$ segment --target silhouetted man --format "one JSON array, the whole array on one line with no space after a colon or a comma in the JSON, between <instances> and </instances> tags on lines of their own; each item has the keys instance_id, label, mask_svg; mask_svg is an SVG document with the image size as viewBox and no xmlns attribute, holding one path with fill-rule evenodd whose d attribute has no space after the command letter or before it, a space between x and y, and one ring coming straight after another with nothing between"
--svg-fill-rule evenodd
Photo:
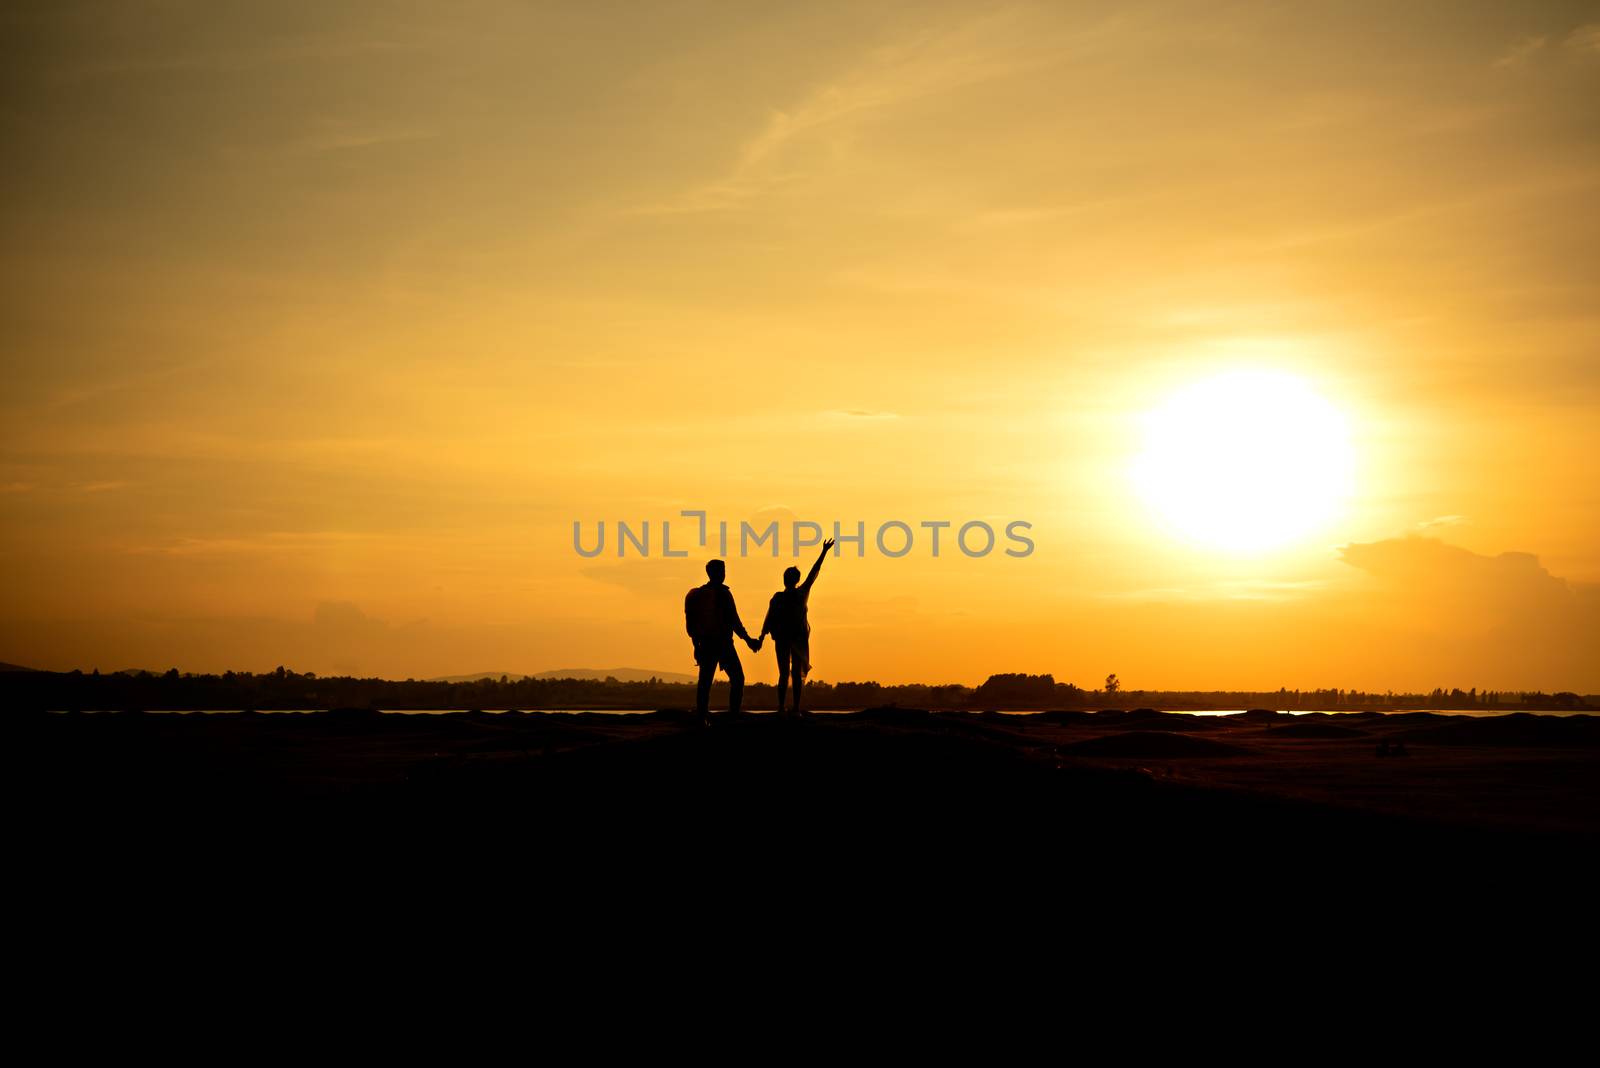
<instances>
[{"instance_id":1,"label":"silhouetted man","mask_svg":"<svg viewBox=\"0 0 1600 1068\"><path fill-rule=\"evenodd\" d=\"M709 582L689 591L685 600L686 630L693 643L696 662L699 668L697 692L697 712L700 723L707 723L710 690L717 667L721 666L729 678L729 717L740 715L744 676L733 642L734 634L744 639L753 651L759 651L760 642L750 637L739 618L731 591L724 583L726 565L719 558L705 564Z\"/></svg>"},{"instance_id":2,"label":"silhouetted man","mask_svg":"<svg viewBox=\"0 0 1600 1068\"><path fill-rule=\"evenodd\" d=\"M779 669L777 713L785 716L785 697L787 685L792 674L794 698L793 713L796 717L804 715L801 702L803 681L810 668L809 651L810 627L807 616L809 594L818 576L827 553L835 543L828 538L804 582L799 583L800 571L792 565L783 572L784 589L773 594L757 645L770 632L774 637Z\"/></svg>"}]
</instances>

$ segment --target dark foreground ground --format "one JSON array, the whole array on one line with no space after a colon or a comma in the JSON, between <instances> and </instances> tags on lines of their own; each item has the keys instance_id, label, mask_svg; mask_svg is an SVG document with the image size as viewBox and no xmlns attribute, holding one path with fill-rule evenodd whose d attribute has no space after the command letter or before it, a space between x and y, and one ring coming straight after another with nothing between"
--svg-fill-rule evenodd
<instances>
[{"instance_id":1,"label":"dark foreground ground","mask_svg":"<svg viewBox=\"0 0 1600 1068\"><path fill-rule=\"evenodd\" d=\"M1415 714L1189 716L1156 712L1046 713L1029 716L880 709L783 723L765 714L699 729L681 712L400 715L358 710L297 714L10 713L5 719L11 885L30 903L12 908L61 983L82 982L82 960L177 961L194 977L210 967L281 969L303 976L311 959L370 963L411 983L442 981L437 962L421 975L418 960L441 949L472 954L459 982L491 969L618 984L617 959L657 961L669 986L683 967L709 969L736 985L743 968L830 984L873 981L871 968L965 984L989 968L1091 981L1113 967L1138 979L1153 968L1254 970L1270 956L1299 976L1352 966L1364 979L1415 983L1417 967L1473 985L1538 973L1593 941L1594 860L1600 840L1600 719L1517 714L1491 719ZM172 953L181 939L211 955L202 967Z\"/></svg>"},{"instance_id":2,"label":"dark foreground ground","mask_svg":"<svg viewBox=\"0 0 1600 1068\"><path fill-rule=\"evenodd\" d=\"M762 716L697 729L683 713L393 715L358 710L302 714L11 714L4 717L11 928L19 975L53 1005L152 998L184 1022L206 1001L268 1008L228 1043L253 1042L289 1020L320 1012L407 1039L447 992L477 1007L470 1029L510 1020L536 1043L569 1021L548 990L604 1011L586 1044L653 1032L637 1023L648 1005L691 1005L675 1017L701 1041L749 1004L776 1018L766 1042L794 1043L842 1012L939 1044L961 1020L995 1040L1103 1022L1085 996L1132 1011L1141 1041L1162 1031L1162 1005L1213 997L1244 1015L1274 998L1315 1008L1319 1023L1367 1036L1375 1020L1427 1031L1519 994L1538 1000L1537 1027L1587 1011L1558 999L1585 994L1595 946L1593 862L1600 839L1600 720L1516 715L1484 720L1423 714L1197 717L1153 712L965 714L882 709L789 723ZM1429 1016L1423 996L1450 1001L1449 1016ZM391 991L372 1012L354 1007L374 990ZM86 1014L58 1034L94 1029Z\"/></svg>"},{"instance_id":3,"label":"dark foreground ground","mask_svg":"<svg viewBox=\"0 0 1600 1068\"><path fill-rule=\"evenodd\" d=\"M619 849L670 857L703 849L712 868L774 864L820 880L940 872L955 878L1082 880L1100 860L1162 865L1222 861L1268 869L1287 864L1339 874L1519 863L1554 874L1600 842L1600 718L1517 714L1485 719L1423 713L1196 716L1145 711L1008 715L881 709L784 723L762 714L697 730L685 714L477 713L401 715L352 710L302 714L18 714L7 717L5 750L34 829L73 836L141 836L156 845L190 842L352 848L399 838L444 847L483 838L525 867L556 867L590 855L599 863L626 863Z\"/></svg>"}]
</instances>

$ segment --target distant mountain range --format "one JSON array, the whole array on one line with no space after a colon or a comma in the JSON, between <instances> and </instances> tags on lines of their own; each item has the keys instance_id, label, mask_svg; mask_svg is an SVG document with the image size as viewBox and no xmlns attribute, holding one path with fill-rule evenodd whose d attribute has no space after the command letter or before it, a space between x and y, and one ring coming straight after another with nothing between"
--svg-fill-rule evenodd
<instances>
[{"instance_id":1,"label":"distant mountain range","mask_svg":"<svg viewBox=\"0 0 1600 1068\"><path fill-rule=\"evenodd\" d=\"M0 663L0 673L11 672L30 672L36 670L27 667L6 663Z\"/></svg>"},{"instance_id":2,"label":"distant mountain range","mask_svg":"<svg viewBox=\"0 0 1600 1068\"><path fill-rule=\"evenodd\" d=\"M680 672L622 667L602 669L580 667L551 670L532 674L498 671L492 671L433 678L426 681L453 682L471 682L486 679L498 679L504 676L514 680L527 678L542 679L570 679L602 680L609 677L625 682L648 681L651 677L663 682L682 683L696 682L696 676Z\"/></svg>"}]
</instances>

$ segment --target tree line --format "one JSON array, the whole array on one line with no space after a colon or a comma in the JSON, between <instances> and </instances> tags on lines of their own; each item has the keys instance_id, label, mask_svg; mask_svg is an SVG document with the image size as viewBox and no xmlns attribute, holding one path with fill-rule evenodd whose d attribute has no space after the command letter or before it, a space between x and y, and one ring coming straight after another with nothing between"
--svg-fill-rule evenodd
<instances>
[{"instance_id":1,"label":"tree line","mask_svg":"<svg viewBox=\"0 0 1600 1068\"><path fill-rule=\"evenodd\" d=\"M133 672L11 672L0 674L0 700L6 708L63 711L92 710L310 710L346 707L393 709L545 709L642 710L693 707L694 684L659 680L511 678L454 682L318 676L281 667L269 673L231 672L212 674ZM1428 693L1380 693L1342 689L1254 691L1161 691L1128 689L1110 675L1105 689L1088 690L1046 674L1000 673L977 686L816 681L807 685L807 704L815 709L846 710L889 705L936 710L1130 709L1144 707L1180 710L1269 708L1296 711L1345 711L1410 709L1571 710L1600 706L1600 700L1571 693L1486 691L1437 688ZM744 705L756 709L774 707L777 694L769 683L747 684ZM726 683L716 683L712 706L725 702Z\"/></svg>"}]
</instances>

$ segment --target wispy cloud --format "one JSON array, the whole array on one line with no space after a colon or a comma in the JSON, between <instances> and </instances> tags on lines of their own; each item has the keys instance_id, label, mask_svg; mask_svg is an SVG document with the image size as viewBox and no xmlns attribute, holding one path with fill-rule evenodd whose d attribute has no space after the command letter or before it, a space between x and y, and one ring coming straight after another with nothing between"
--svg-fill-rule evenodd
<instances>
[{"instance_id":1,"label":"wispy cloud","mask_svg":"<svg viewBox=\"0 0 1600 1068\"><path fill-rule=\"evenodd\" d=\"M804 177L804 168L789 159L792 149L819 139L840 137L859 124L877 118L899 105L1023 72L1048 61L1052 53L1021 32L1021 11L1012 8L923 32L870 51L861 62L832 81L808 92L789 108L771 110L764 124L739 147L732 166L721 176L668 199L631 208L628 214L663 215L735 210Z\"/></svg>"},{"instance_id":2,"label":"wispy cloud","mask_svg":"<svg viewBox=\"0 0 1600 1068\"><path fill-rule=\"evenodd\" d=\"M65 66L54 72L52 79L56 84L71 84L170 72L230 73L284 65L345 60L365 55L383 55L414 47L393 40L369 38L346 38L330 34L251 46L192 50L165 55L150 54Z\"/></svg>"},{"instance_id":3,"label":"wispy cloud","mask_svg":"<svg viewBox=\"0 0 1600 1068\"><path fill-rule=\"evenodd\" d=\"M893 411L881 410L857 409L853 408L833 410L823 413L831 417L855 420L863 420L876 421L891 420L900 418L899 414Z\"/></svg>"},{"instance_id":4,"label":"wispy cloud","mask_svg":"<svg viewBox=\"0 0 1600 1068\"><path fill-rule=\"evenodd\" d=\"M291 151L309 154L355 150L399 143L429 140L439 137L441 132L434 130L403 128L380 128L366 127L337 120L321 120L313 131L290 146Z\"/></svg>"},{"instance_id":5,"label":"wispy cloud","mask_svg":"<svg viewBox=\"0 0 1600 1068\"><path fill-rule=\"evenodd\" d=\"M1580 52L1592 54L1600 54L1600 23L1593 23L1580 26L1569 33L1563 42L1566 47Z\"/></svg>"},{"instance_id":6,"label":"wispy cloud","mask_svg":"<svg viewBox=\"0 0 1600 1068\"><path fill-rule=\"evenodd\" d=\"M1280 601L1294 599L1325 588L1326 582L1319 580L1285 581L1263 580L1228 580L1189 586L1170 586L1108 592L1100 595L1102 599L1118 601L1147 602Z\"/></svg>"},{"instance_id":7,"label":"wispy cloud","mask_svg":"<svg viewBox=\"0 0 1600 1068\"><path fill-rule=\"evenodd\" d=\"M55 413L68 408L107 397L144 388L209 367L212 361L208 359L194 359L175 362L146 369L138 369L115 376L102 377L85 382L75 382L57 390L51 395L33 405L36 411Z\"/></svg>"},{"instance_id":8,"label":"wispy cloud","mask_svg":"<svg viewBox=\"0 0 1600 1068\"><path fill-rule=\"evenodd\" d=\"M1548 39L1543 36L1526 36L1511 44L1508 49L1493 60L1491 65L1495 68L1504 69L1520 66L1527 62L1533 55L1543 49Z\"/></svg>"},{"instance_id":9,"label":"wispy cloud","mask_svg":"<svg viewBox=\"0 0 1600 1068\"><path fill-rule=\"evenodd\" d=\"M95 494L109 492L134 487L137 483L126 480L111 479L70 482L61 482L45 485L32 481L16 481L0 483L0 493L25 493L39 491L50 493L83 494Z\"/></svg>"},{"instance_id":10,"label":"wispy cloud","mask_svg":"<svg viewBox=\"0 0 1600 1068\"><path fill-rule=\"evenodd\" d=\"M371 539L369 535L357 532L318 531L314 532L270 532L253 536L225 537L182 537L156 544L133 546L127 551L137 554L150 554L159 556L198 557L251 555L274 555L319 550L335 545L344 545Z\"/></svg>"},{"instance_id":11,"label":"wispy cloud","mask_svg":"<svg viewBox=\"0 0 1600 1068\"><path fill-rule=\"evenodd\" d=\"M669 594L680 594L687 588L704 580L702 552L698 552L689 562L676 566L661 566L661 561L632 559L611 563L583 567L578 571L584 577L634 593L659 597ZM692 539L687 547L693 549Z\"/></svg>"},{"instance_id":12,"label":"wispy cloud","mask_svg":"<svg viewBox=\"0 0 1600 1068\"><path fill-rule=\"evenodd\" d=\"M1524 66L1547 52L1554 54L1557 49L1585 56L1600 55L1600 23L1589 23L1576 27L1556 42L1543 35L1529 35L1516 40L1502 53L1493 60L1491 65L1498 69L1510 69Z\"/></svg>"}]
</instances>

